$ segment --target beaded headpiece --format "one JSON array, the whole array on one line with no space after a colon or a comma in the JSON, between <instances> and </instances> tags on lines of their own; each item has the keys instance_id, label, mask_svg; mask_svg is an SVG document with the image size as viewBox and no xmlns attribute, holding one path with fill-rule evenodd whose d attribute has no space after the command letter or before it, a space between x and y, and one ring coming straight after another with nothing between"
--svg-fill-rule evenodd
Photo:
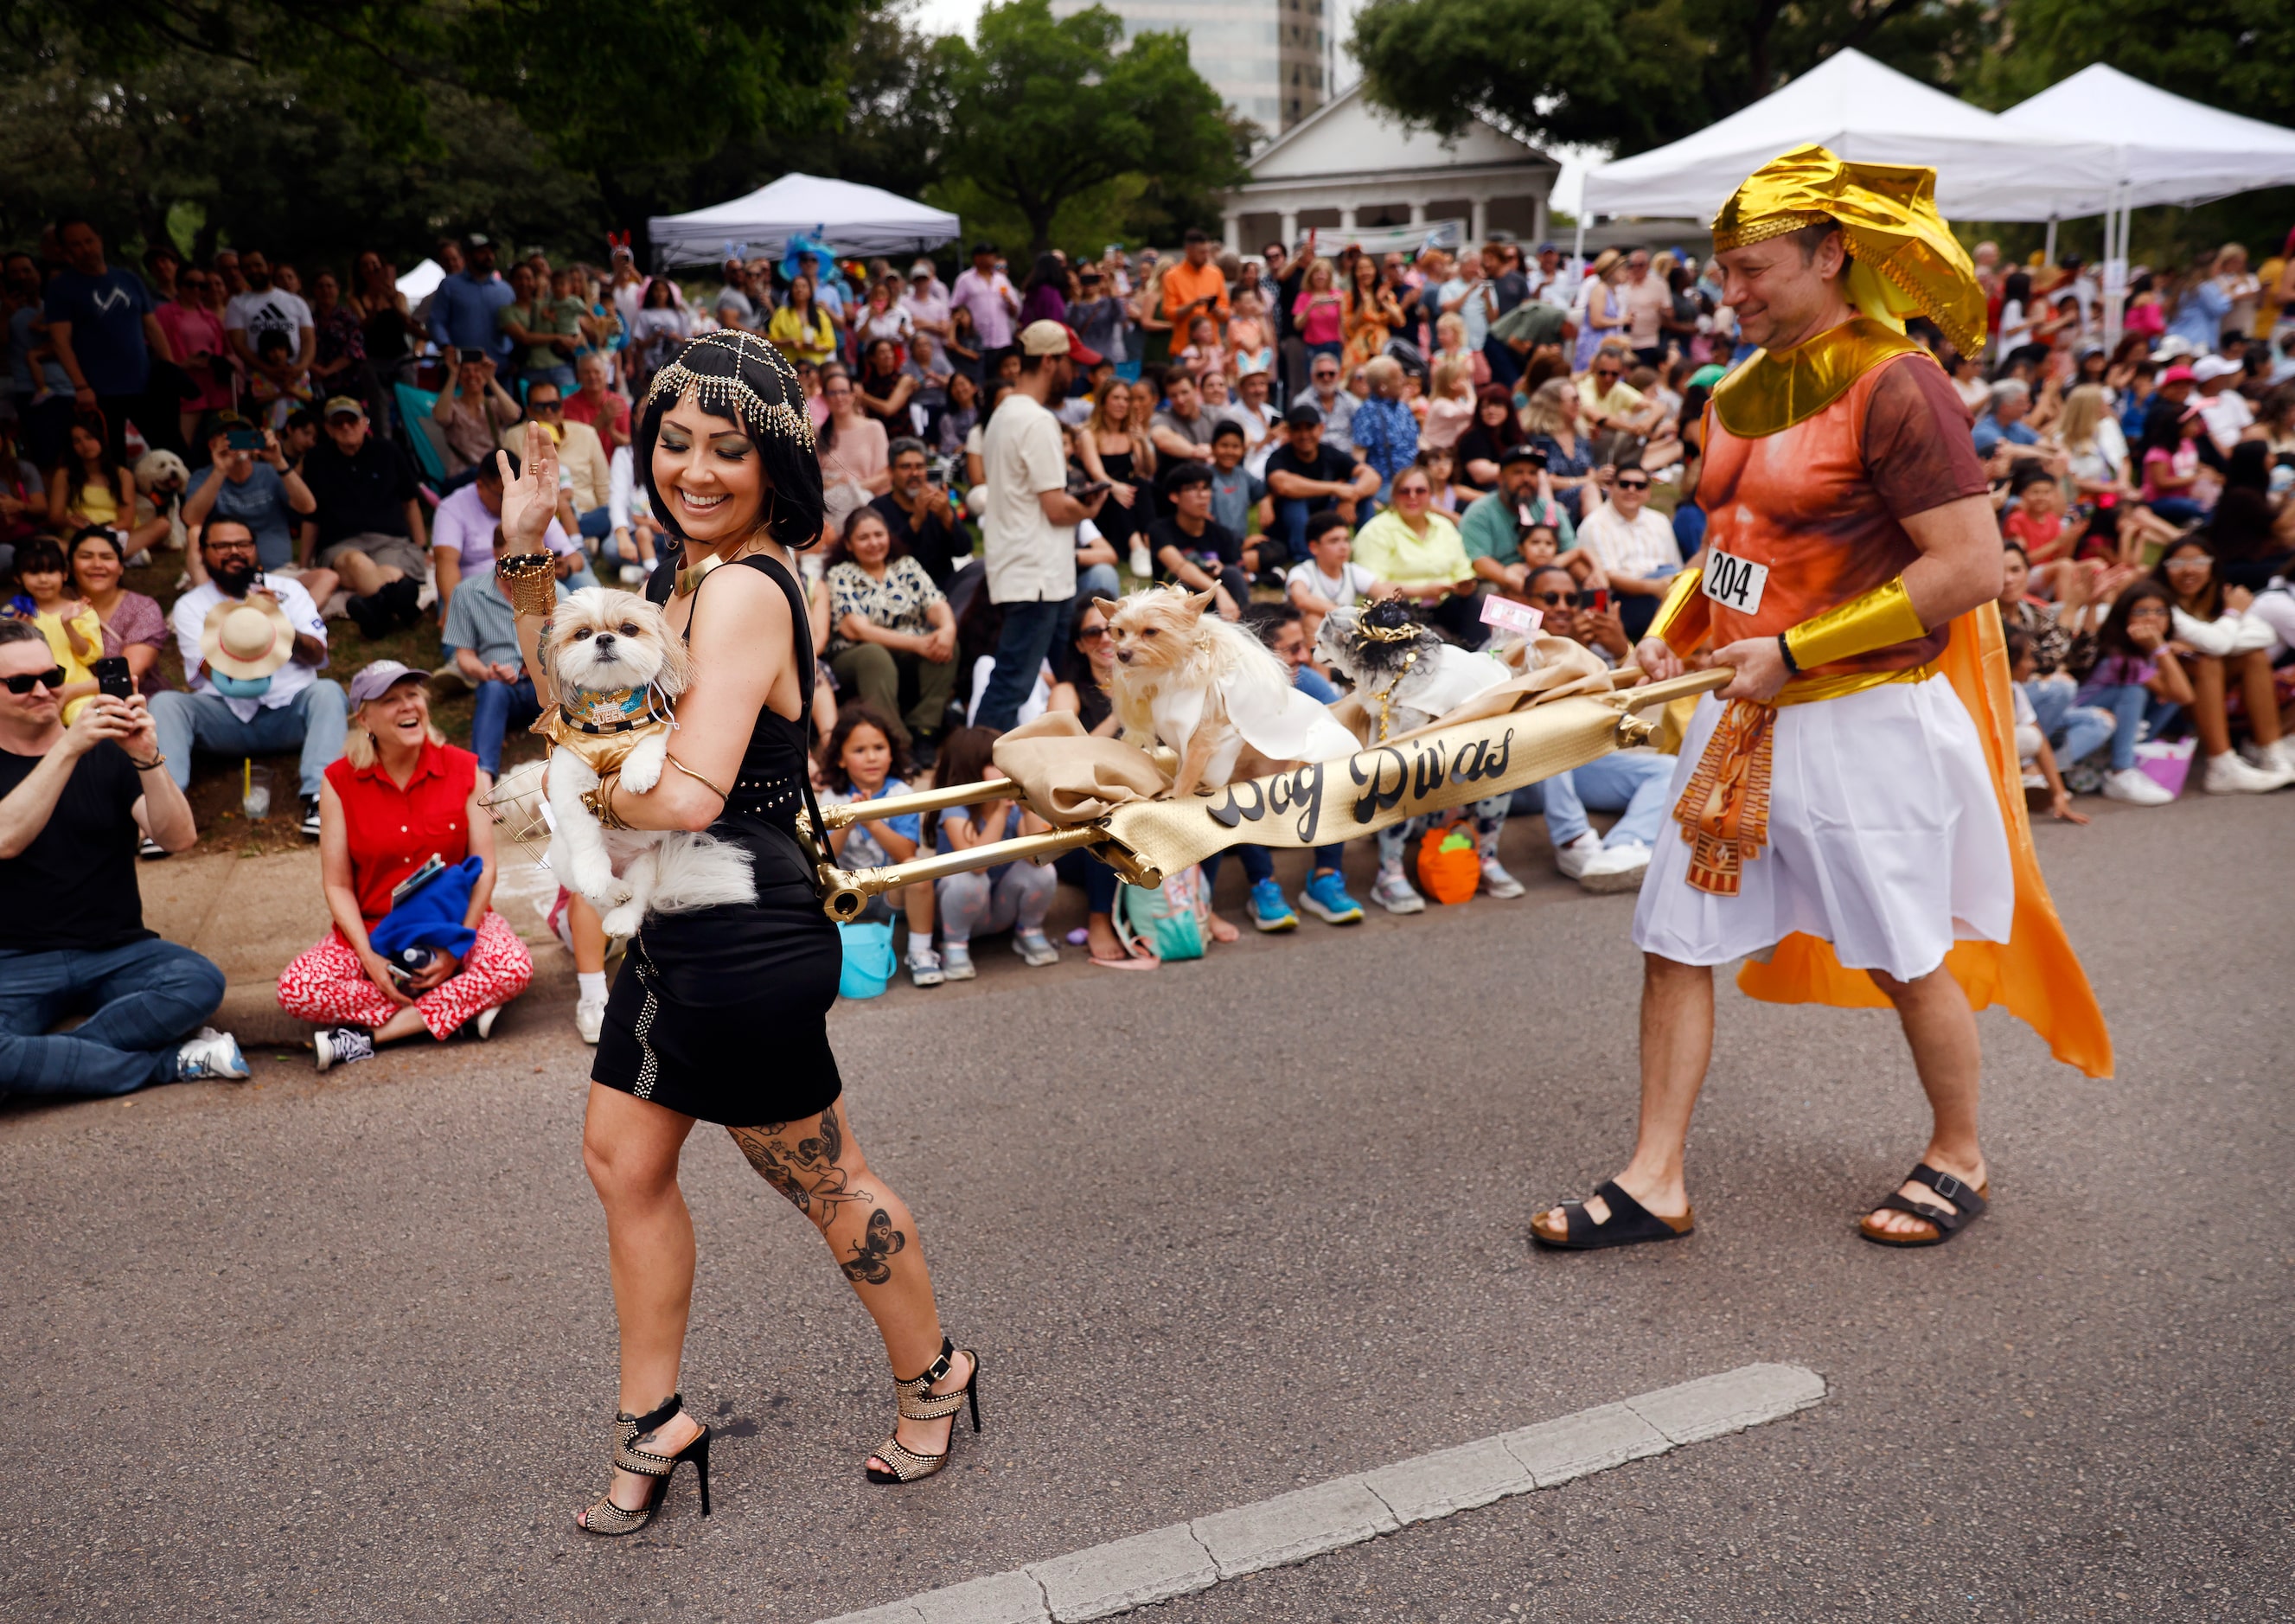
<instances>
[{"instance_id":1,"label":"beaded headpiece","mask_svg":"<svg viewBox=\"0 0 2295 1624\"><path fill-rule=\"evenodd\" d=\"M808 547L821 537L825 502L813 420L796 371L776 346L746 331L722 328L687 343L655 376L639 415L633 446L634 468L652 501L652 512L679 541L686 540L673 510L655 485L651 462L664 414L689 397L702 410L739 421L751 437L771 486L761 521L781 543L796 551Z\"/></svg>"},{"instance_id":2,"label":"beaded headpiece","mask_svg":"<svg viewBox=\"0 0 2295 1624\"><path fill-rule=\"evenodd\" d=\"M810 412L789 402L803 400L802 388L792 366L777 347L748 331L720 328L693 340L657 373L647 396L647 405L671 404L690 394L704 406L732 409L747 424L792 437L811 453L816 447ZM750 379L751 368L761 367L783 387L770 400ZM730 371L701 370L711 352L731 352L735 363Z\"/></svg>"}]
</instances>

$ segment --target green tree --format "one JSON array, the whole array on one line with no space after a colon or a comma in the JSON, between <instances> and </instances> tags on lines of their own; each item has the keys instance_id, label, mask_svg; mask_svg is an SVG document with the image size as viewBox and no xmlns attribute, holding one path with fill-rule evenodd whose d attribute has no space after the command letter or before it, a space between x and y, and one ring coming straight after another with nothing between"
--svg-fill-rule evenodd
<instances>
[{"instance_id":1,"label":"green tree","mask_svg":"<svg viewBox=\"0 0 2295 1624\"><path fill-rule=\"evenodd\" d=\"M1349 48L1363 65L1369 96L1410 122L1454 135L1475 114L1491 114L1533 140L1605 145L1621 153L1646 150L1692 133L1773 91L1837 49L1852 46L1931 83L1947 82L1983 48L1985 28L1981 0L1814 0L1791 7L1776 0L1629 0L1615 8L1582 0L1372 0L1357 14Z\"/></svg>"},{"instance_id":2,"label":"green tree","mask_svg":"<svg viewBox=\"0 0 2295 1624\"><path fill-rule=\"evenodd\" d=\"M1191 67L1183 35L1144 32L1125 44L1119 18L1098 5L1055 20L1048 0L1011 0L986 6L977 24L977 45L959 37L943 38L935 48L948 108L942 201L979 225L1008 221L1022 230L1032 250L1041 251L1061 236L1081 243L1108 235L1153 189L1169 200L1198 195L1241 178L1244 150L1214 89Z\"/></svg>"}]
</instances>

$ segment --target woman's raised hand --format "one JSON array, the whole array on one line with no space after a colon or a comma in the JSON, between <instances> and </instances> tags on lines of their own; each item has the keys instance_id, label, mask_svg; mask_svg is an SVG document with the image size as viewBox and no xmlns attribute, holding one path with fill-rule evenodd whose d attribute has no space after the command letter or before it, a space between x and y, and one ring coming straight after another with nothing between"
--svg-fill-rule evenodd
<instances>
[{"instance_id":1,"label":"woman's raised hand","mask_svg":"<svg viewBox=\"0 0 2295 1624\"><path fill-rule=\"evenodd\" d=\"M556 443L543 426L531 420L527 424L520 471L513 477L506 453L496 453L502 487L500 519L504 536L514 553L532 554L544 551L547 529L557 511L559 484L559 466Z\"/></svg>"}]
</instances>

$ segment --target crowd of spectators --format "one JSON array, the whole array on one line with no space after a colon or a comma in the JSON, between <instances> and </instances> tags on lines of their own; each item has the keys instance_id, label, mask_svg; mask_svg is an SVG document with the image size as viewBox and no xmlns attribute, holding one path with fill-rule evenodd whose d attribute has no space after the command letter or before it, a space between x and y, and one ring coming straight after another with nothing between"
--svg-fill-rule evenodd
<instances>
[{"instance_id":1,"label":"crowd of spectators","mask_svg":"<svg viewBox=\"0 0 2295 1624\"><path fill-rule=\"evenodd\" d=\"M53 1000L5 1002L0 1088L88 1091L233 1070L229 1042L164 999L74 1041L114 1058L37 1047L72 999L110 1011L114 974L197 989L133 918L133 863L187 846L193 763L294 755L303 834L319 845L333 931L282 977L281 1003L317 1024L322 1065L363 1058L378 1041L483 1030L532 970L491 901L494 853L473 804L537 704L494 575L502 453L537 422L557 440L567 478L550 539L564 589L643 583L669 545L631 465L632 405L684 339L717 325L757 332L796 366L815 424L831 524L809 553L823 787L857 799L987 775L995 735L1049 707L1108 731L1107 627L1093 600L1148 581L1186 585L1262 635L1319 699L1339 692L1313 648L1331 611L1384 598L1462 648L1484 644L1486 598L1511 599L1611 664L1624 663L1674 575L1698 557L1697 461L1711 390L1744 357L1716 265L1661 246L1605 251L1587 265L1507 241L1379 255L1315 240L1238 256L1191 232L1175 250L1008 260L976 242L958 272L797 251L725 264L714 282L645 273L619 245L601 266L504 254L481 233L437 245L444 280L415 302L376 253L337 270L221 249L195 265L162 245L124 269L88 222L69 218L0 265L13 390L0 420L0 574L9 578L0 879L15 916L55 806L89 796L72 861L102 879L101 917L61 932L20 924L1 952L61 955ZM2295 256L2250 268L2238 245L2128 282L2120 340L2107 349L2103 288L2081 263L2009 265L1990 243L1976 249L1995 338L1975 356L1924 335L1968 408L2011 561L2003 597L2034 801L2076 822L2082 794L2156 806L2181 788L2260 793L2295 781ZM1667 761L1629 752L1515 797L1514 812L1543 811L1560 872L1595 891L1637 885L1661 825ZM895 898L919 983L968 975L975 937L1008 929L1028 964L1051 963L1049 872L1022 864ZM955 850L1033 828L1024 805L994 801L975 813L854 825L847 862ZM1249 922L1266 931L1361 918L1338 853L1319 853L1293 898L1246 847ZM391 892L435 854L451 876L419 968L390 958ZM561 895L551 916L579 967L584 1036L603 1008L603 948L593 914ZM1060 870L1086 892L1074 945L1123 965L1110 879L1087 861ZM437 639L437 671L339 658L352 636ZM474 692L467 749L430 722L425 686ZM1425 903L1384 845L1371 899L1397 913ZM1483 890L1520 893L1487 849Z\"/></svg>"}]
</instances>

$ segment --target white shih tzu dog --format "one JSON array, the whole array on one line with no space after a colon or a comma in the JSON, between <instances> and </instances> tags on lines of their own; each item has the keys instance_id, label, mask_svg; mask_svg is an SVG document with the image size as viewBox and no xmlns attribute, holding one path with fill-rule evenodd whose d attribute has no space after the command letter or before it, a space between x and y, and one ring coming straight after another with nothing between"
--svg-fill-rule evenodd
<instances>
[{"instance_id":1,"label":"white shih tzu dog","mask_svg":"<svg viewBox=\"0 0 2295 1624\"><path fill-rule=\"evenodd\" d=\"M638 594L589 587L570 595L553 612L542 657L556 700L534 728L551 742L545 795L551 816L549 868L600 910L608 935L633 936L648 912L676 912L755 900L750 854L740 847L697 832L604 829L581 802L617 766L624 786L642 795L659 782L674 723L671 706L692 681L690 653L668 627L660 609Z\"/></svg>"}]
</instances>

